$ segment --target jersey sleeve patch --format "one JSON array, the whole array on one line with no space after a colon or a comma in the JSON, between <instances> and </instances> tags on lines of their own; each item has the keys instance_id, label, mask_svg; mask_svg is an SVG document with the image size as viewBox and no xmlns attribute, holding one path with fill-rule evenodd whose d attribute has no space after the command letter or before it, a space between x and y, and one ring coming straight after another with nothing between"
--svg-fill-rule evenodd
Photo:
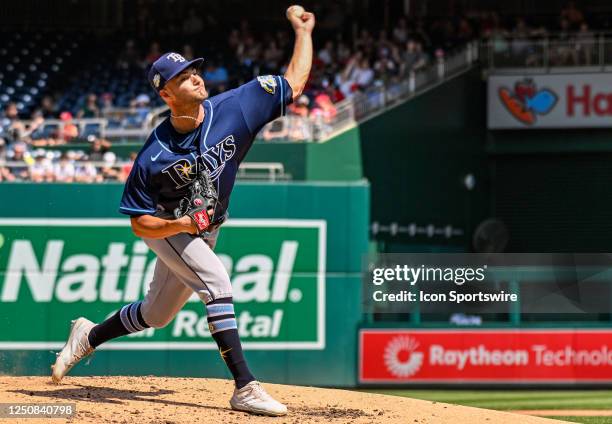
<instances>
[{"instance_id":1,"label":"jersey sleeve patch","mask_svg":"<svg viewBox=\"0 0 612 424\"><path fill-rule=\"evenodd\" d=\"M274 95L276 91L277 83L275 77L271 75L267 75L265 76L258 76L257 79L261 87L268 93L272 95Z\"/></svg>"}]
</instances>

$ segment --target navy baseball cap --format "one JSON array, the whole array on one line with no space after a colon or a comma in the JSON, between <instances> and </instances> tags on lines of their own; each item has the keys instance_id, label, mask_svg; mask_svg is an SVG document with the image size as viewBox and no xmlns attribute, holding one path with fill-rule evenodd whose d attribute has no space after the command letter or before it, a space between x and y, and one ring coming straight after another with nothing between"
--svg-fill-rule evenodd
<instances>
[{"instance_id":1,"label":"navy baseball cap","mask_svg":"<svg viewBox=\"0 0 612 424\"><path fill-rule=\"evenodd\" d=\"M167 82L179 74L184 70L192 66L200 67L204 60L203 58L199 58L189 61L186 60L181 54L174 52L163 53L163 55L153 63L148 73L148 79L153 88L158 92L162 89Z\"/></svg>"}]
</instances>

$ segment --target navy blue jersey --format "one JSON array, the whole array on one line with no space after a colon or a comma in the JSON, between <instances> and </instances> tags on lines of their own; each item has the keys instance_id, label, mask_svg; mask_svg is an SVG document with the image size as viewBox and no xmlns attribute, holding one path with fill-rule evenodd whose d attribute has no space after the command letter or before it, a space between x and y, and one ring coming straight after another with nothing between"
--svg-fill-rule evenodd
<instances>
[{"instance_id":1,"label":"navy blue jersey","mask_svg":"<svg viewBox=\"0 0 612 424\"><path fill-rule=\"evenodd\" d=\"M219 197L219 203L213 221L217 220L225 214L229 205L229 198L233 188L238 168L251 146L256 135L266 123L285 114L286 107L292 100L292 90L283 76L261 76L250 82L204 101L205 118L198 128L187 134L178 134L167 117L151 134L140 151L125 185L119 212L133 216L147 214L165 217L174 210L181 198L188 194L190 182L196 177L198 169L207 169L215 184Z\"/></svg>"}]
</instances>

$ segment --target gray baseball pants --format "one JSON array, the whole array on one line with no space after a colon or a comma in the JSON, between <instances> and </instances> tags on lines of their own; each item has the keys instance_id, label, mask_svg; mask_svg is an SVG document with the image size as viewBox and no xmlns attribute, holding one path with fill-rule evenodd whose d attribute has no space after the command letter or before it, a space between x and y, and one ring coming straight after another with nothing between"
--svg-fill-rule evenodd
<instances>
[{"instance_id":1,"label":"gray baseball pants","mask_svg":"<svg viewBox=\"0 0 612 424\"><path fill-rule=\"evenodd\" d=\"M218 229L205 239L185 233L181 233L164 239L143 239L149 248L156 253L158 258L155 269L153 280L142 304L141 311L144 320L150 327L161 328L167 325L183 307L194 291L205 304L217 299L232 296L232 289L228 273L220 260L213 251L217 240L219 230Z\"/></svg>"}]
</instances>

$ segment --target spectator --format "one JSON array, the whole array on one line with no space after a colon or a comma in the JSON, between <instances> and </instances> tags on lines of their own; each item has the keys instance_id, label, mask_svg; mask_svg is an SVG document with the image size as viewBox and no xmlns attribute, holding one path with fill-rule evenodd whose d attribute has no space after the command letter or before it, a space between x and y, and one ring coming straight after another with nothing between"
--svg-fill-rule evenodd
<instances>
[{"instance_id":1,"label":"spectator","mask_svg":"<svg viewBox=\"0 0 612 424\"><path fill-rule=\"evenodd\" d=\"M302 94L297 100L288 107L290 114L303 117L308 117L309 113L309 105L310 101L307 96Z\"/></svg>"},{"instance_id":2,"label":"spectator","mask_svg":"<svg viewBox=\"0 0 612 424\"><path fill-rule=\"evenodd\" d=\"M111 143L106 140L98 138L94 138L90 146L89 160L95 162L103 162L104 154L109 151L111 147Z\"/></svg>"},{"instance_id":3,"label":"spectator","mask_svg":"<svg viewBox=\"0 0 612 424\"><path fill-rule=\"evenodd\" d=\"M578 57L578 62L587 66L591 65L593 61L593 57L595 50L595 37L594 33L590 30L588 24L585 22L581 22L580 29L576 37L576 49Z\"/></svg>"},{"instance_id":4,"label":"spectator","mask_svg":"<svg viewBox=\"0 0 612 424\"><path fill-rule=\"evenodd\" d=\"M526 55L528 49L531 43L528 39L530 34L530 30L524 18L520 17L517 18L515 27L512 32L511 48L513 55L521 57Z\"/></svg>"},{"instance_id":5,"label":"spectator","mask_svg":"<svg viewBox=\"0 0 612 424\"><path fill-rule=\"evenodd\" d=\"M13 175L8 167L0 165L0 182L12 182L16 181L16 179L14 175Z\"/></svg>"},{"instance_id":6,"label":"spectator","mask_svg":"<svg viewBox=\"0 0 612 424\"><path fill-rule=\"evenodd\" d=\"M97 104L97 97L94 93L90 93L87 97L86 102L81 109L77 112L77 119L88 118L96 118L100 117L100 110Z\"/></svg>"},{"instance_id":7,"label":"spectator","mask_svg":"<svg viewBox=\"0 0 612 424\"><path fill-rule=\"evenodd\" d=\"M55 181L59 182L70 183L74 182L75 176L75 169L73 164L72 164L68 154L64 152L60 156L59 161L54 167L53 174L54 172Z\"/></svg>"},{"instance_id":8,"label":"spectator","mask_svg":"<svg viewBox=\"0 0 612 424\"><path fill-rule=\"evenodd\" d=\"M329 96L325 93L321 93L315 97L315 107L311 110L310 115L310 119L317 121L321 121L328 123L332 121L335 117L337 113L337 109L333 104Z\"/></svg>"},{"instance_id":9,"label":"spectator","mask_svg":"<svg viewBox=\"0 0 612 424\"><path fill-rule=\"evenodd\" d=\"M21 140L26 128L23 122L20 120L16 103L10 102L5 106L4 114L0 120L0 125L2 137L10 144L14 143Z\"/></svg>"},{"instance_id":10,"label":"spectator","mask_svg":"<svg viewBox=\"0 0 612 424\"><path fill-rule=\"evenodd\" d=\"M494 19L495 25L487 35L488 35L491 44L495 55L506 56L509 51L509 44L507 40L508 36L508 32L503 28L499 26L498 21ZM493 18L498 15L492 14Z\"/></svg>"},{"instance_id":11,"label":"spectator","mask_svg":"<svg viewBox=\"0 0 612 424\"><path fill-rule=\"evenodd\" d=\"M53 168L47 155L44 150L40 149L34 153L34 163L30 165L29 170L29 180L33 182L52 182L54 179Z\"/></svg>"},{"instance_id":12,"label":"spectator","mask_svg":"<svg viewBox=\"0 0 612 424\"><path fill-rule=\"evenodd\" d=\"M31 145L39 147L40 146L44 146L56 144L54 138L49 138L47 134L43 131L45 119L41 110L36 110L32 113L30 125L27 132L27 136Z\"/></svg>"},{"instance_id":13,"label":"spectator","mask_svg":"<svg viewBox=\"0 0 612 424\"><path fill-rule=\"evenodd\" d=\"M287 135L290 140L295 141L312 140L312 129L311 124L308 118L309 116L309 108L308 108L310 101L306 95L301 95L296 101L296 102L289 107L290 115L288 119L289 130Z\"/></svg>"},{"instance_id":14,"label":"spectator","mask_svg":"<svg viewBox=\"0 0 612 424\"><path fill-rule=\"evenodd\" d=\"M318 52L318 59L326 66L332 65L335 60L334 47L334 43L331 41L327 41L322 49Z\"/></svg>"},{"instance_id":15,"label":"spectator","mask_svg":"<svg viewBox=\"0 0 612 424\"><path fill-rule=\"evenodd\" d=\"M15 181L15 178L10 171L8 167L4 166L4 163L6 159L6 143L4 139L0 138L0 182L5 181L12 182L10 181Z\"/></svg>"},{"instance_id":16,"label":"spectator","mask_svg":"<svg viewBox=\"0 0 612 424\"><path fill-rule=\"evenodd\" d=\"M377 76L377 80L387 84L392 78L398 74L398 65L393 59L390 48L384 47L379 50L379 56L377 60L374 65L374 70Z\"/></svg>"},{"instance_id":17,"label":"spectator","mask_svg":"<svg viewBox=\"0 0 612 424\"><path fill-rule=\"evenodd\" d=\"M102 175L99 175L95 166L89 161L87 157L83 156L77 163L75 171L75 182L83 183L87 183L102 182L103 180Z\"/></svg>"},{"instance_id":18,"label":"spectator","mask_svg":"<svg viewBox=\"0 0 612 424\"><path fill-rule=\"evenodd\" d=\"M15 164L10 166L10 171L16 180L27 180L29 173L29 169L30 165L34 162L33 160L27 151L27 145L23 142L17 142L12 145L12 150L7 153L7 159Z\"/></svg>"},{"instance_id":19,"label":"spectator","mask_svg":"<svg viewBox=\"0 0 612 424\"><path fill-rule=\"evenodd\" d=\"M556 43L557 47L552 49L554 54L552 60L555 65L576 65L578 61L578 55L574 45L572 45L572 32L570 28L570 24L568 20L563 17L560 21L560 30L558 34L558 42Z\"/></svg>"},{"instance_id":20,"label":"spectator","mask_svg":"<svg viewBox=\"0 0 612 424\"><path fill-rule=\"evenodd\" d=\"M115 153L111 152L112 151L108 151L103 154L103 160L104 164L101 169L101 173L105 181L115 181L119 179L119 174L120 174L119 170L115 167L116 157Z\"/></svg>"},{"instance_id":21,"label":"spectator","mask_svg":"<svg viewBox=\"0 0 612 424\"><path fill-rule=\"evenodd\" d=\"M362 90L366 89L374 80L374 71L371 66L369 58L362 58L355 72L354 77L355 84Z\"/></svg>"},{"instance_id":22,"label":"spectator","mask_svg":"<svg viewBox=\"0 0 612 424\"><path fill-rule=\"evenodd\" d=\"M57 111L55 103L52 97L47 95L42 98L41 105L41 112L44 119L57 119Z\"/></svg>"},{"instance_id":23,"label":"spectator","mask_svg":"<svg viewBox=\"0 0 612 424\"><path fill-rule=\"evenodd\" d=\"M136 128L140 128L145 121L150 111L150 99L148 95L143 93L138 95L130 104L131 108L131 114L127 117L126 122L126 126Z\"/></svg>"},{"instance_id":24,"label":"spectator","mask_svg":"<svg viewBox=\"0 0 612 424\"><path fill-rule=\"evenodd\" d=\"M357 51L348 61L342 72L336 75L336 82L345 97L349 97L359 88L356 80L359 73L358 68L364 57L363 53L361 51Z\"/></svg>"},{"instance_id":25,"label":"spectator","mask_svg":"<svg viewBox=\"0 0 612 424\"><path fill-rule=\"evenodd\" d=\"M106 92L101 95L102 105L100 109L102 117L108 114L114 109L113 98L113 94L111 93Z\"/></svg>"},{"instance_id":26,"label":"spectator","mask_svg":"<svg viewBox=\"0 0 612 424\"><path fill-rule=\"evenodd\" d=\"M78 137L79 133L78 127L73 123L73 117L71 113L67 111L65 111L60 114L60 119L62 123L59 135L60 144L71 141Z\"/></svg>"},{"instance_id":27,"label":"spectator","mask_svg":"<svg viewBox=\"0 0 612 424\"><path fill-rule=\"evenodd\" d=\"M324 91L331 99L333 103L337 103L341 101L345 100L345 97L341 90L334 84L330 82L327 78L324 78L321 85Z\"/></svg>"},{"instance_id":28,"label":"spectator","mask_svg":"<svg viewBox=\"0 0 612 424\"><path fill-rule=\"evenodd\" d=\"M394 41L403 45L407 40L409 35L409 31L406 19L402 16L393 30L393 37Z\"/></svg>"}]
</instances>

